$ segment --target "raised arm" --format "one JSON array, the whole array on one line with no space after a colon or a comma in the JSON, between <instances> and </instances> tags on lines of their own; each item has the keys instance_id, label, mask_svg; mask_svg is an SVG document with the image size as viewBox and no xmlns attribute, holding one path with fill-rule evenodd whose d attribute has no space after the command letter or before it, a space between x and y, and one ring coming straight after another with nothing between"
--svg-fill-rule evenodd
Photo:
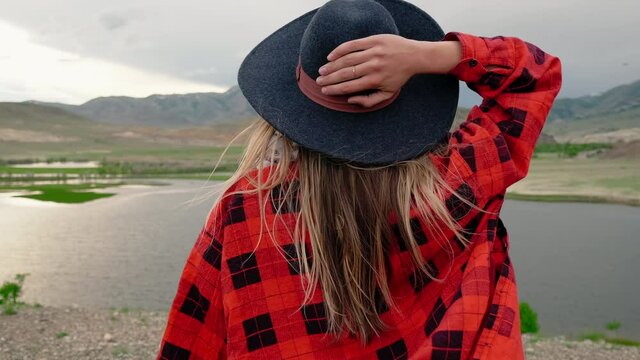
<instances>
[{"instance_id":1,"label":"raised arm","mask_svg":"<svg viewBox=\"0 0 640 360\"><path fill-rule=\"evenodd\" d=\"M370 107L389 98L412 76L419 73L449 74L463 81L483 98L482 104L472 108L467 119L451 136L451 156L445 165L453 173L475 180L477 190L487 197L498 194L527 174L533 151L553 102L562 85L560 58L549 55L536 46L515 37L498 36L490 38L457 32L450 32L440 41L419 41L388 34L380 34L344 42L328 55L329 62L319 69L321 76L315 80L323 87L323 93L329 95L344 95L372 88L379 90L369 95L355 95L349 98L350 102ZM361 77L353 80L351 67L357 64Z\"/></svg>"},{"instance_id":2,"label":"raised arm","mask_svg":"<svg viewBox=\"0 0 640 360\"><path fill-rule=\"evenodd\" d=\"M446 33L442 42L422 43L420 72L448 73L465 82L470 89L478 93L483 99L481 105L472 107L466 121L453 132L449 142L452 149L449 166L451 170L473 178L485 197L501 193L509 186L526 176L535 146L554 100L560 89L562 81L560 60L534 45L516 37L499 36L488 38L457 32Z\"/></svg>"}]
</instances>

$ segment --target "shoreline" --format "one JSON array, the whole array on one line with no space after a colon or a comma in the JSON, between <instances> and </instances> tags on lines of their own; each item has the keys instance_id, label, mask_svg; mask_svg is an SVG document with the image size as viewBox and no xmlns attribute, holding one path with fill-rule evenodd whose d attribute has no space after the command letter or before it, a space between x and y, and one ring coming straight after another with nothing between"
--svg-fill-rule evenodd
<instances>
[{"instance_id":1,"label":"shoreline","mask_svg":"<svg viewBox=\"0 0 640 360\"><path fill-rule=\"evenodd\" d=\"M530 201L541 202L564 203L582 203L605 204L611 204L624 205L636 207L640 206L640 199L619 197L612 197L592 195L572 194L533 194L517 192L507 192L505 197L507 200Z\"/></svg>"},{"instance_id":2,"label":"shoreline","mask_svg":"<svg viewBox=\"0 0 640 360\"><path fill-rule=\"evenodd\" d=\"M18 359L66 358L73 359L149 359L156 357L166 321L167 311L155 311L125 308L115 309L88 309L75 306L68 307L34 306L25 305L20 307L16 315L0 315L0 358L9 360ZM523 346L528 360L601 359L640 359L640 347L616 345L600 341L566 339L563 335L550 337L539 335L523 334Z\"/></svg>"}]
</instances>

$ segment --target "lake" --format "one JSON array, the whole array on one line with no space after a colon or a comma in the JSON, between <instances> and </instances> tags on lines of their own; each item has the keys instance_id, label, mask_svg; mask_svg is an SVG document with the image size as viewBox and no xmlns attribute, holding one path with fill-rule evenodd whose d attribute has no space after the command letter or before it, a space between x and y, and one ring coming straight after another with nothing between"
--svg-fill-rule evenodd
<instances>
[{"instance_id":1,"label":"lake","mask_svg":"<svg viewBox=\"0 0 640 360\"><path fill-rule=\"evenodd\" d=\"M203 181L170 180L167 186L129 186L104 189L116 196L82 204L56 204L21 198L12 198L6 193L0 193L0 281L9 280L15 273L30 273L25 284L25 300L50 305L67 306L73 304L85 307L141 307L149 309L168 309L175 293L178 279L187 256L204 222L214 198L191 204L184 203L206 193ZM543 334L576 334L589 329L602 330L605 323L616 319L622 323L619 334L640 340L640 281L640 208L619 205L506 201L502 211L502 219L510 233L511 255L515 266L521 301L528 301L538 312Z\"/></svg>"}]
</instances>

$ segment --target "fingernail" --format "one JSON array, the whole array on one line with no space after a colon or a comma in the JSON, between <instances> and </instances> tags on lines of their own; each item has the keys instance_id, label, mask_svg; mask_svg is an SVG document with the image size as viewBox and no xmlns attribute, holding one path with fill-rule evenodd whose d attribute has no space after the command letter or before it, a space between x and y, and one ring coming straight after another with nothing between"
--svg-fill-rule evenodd
<instances>
[{"instance_id":1,"label":"fingernail","mask_svg":"<svg viewBox=\"0 0 640 360\"><path fill-rule=\"evenodd\" d=\"M331 52L330 54L328 54L327 58L330 62L331 61L333 56Z\"/></svg>"},{"instance_id":2,"label":"fingernail","mask_svg":"<svg viewBox=\"0 0 640 360\"><path fill-rule=\"evenodd\" d=\"M322 87L321 90L322 93L326 93L327 91L326 87Z\"/></svg>"},{"instance_id":3,"label":"fingernail","mask_svg":"<svg viewBox=\"0 0 640 360\"><path fill-rule=\"evenodd\" d=\"M322 76L318 76L320 77L316 78L316 82L317 84L321 84Z\"/></svg>"},{"instance_id":4,"label":"fingernail","mask_svg":"<svg viewBox=\"0 0 640 360\"><path fill-rule=\"evenodd\" d=\"M324 75L326 71L326 67L324 66L323 66L319 68L319 73L322 75Z\"/></svg>"}]
</instances>

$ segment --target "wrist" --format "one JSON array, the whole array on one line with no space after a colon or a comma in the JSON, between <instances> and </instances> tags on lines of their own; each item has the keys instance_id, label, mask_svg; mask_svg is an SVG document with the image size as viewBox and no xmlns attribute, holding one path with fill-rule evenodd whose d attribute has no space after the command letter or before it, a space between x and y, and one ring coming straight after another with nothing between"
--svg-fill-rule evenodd
<instances>
[{"instance_id":1,"label":"wrist","mask_svg":"<svg viewBox=\"0 0 640 360\"><path fill-rule=\"evenodd\" d=\"M462 49L459 41L416 41L415 45L417 50L415 60L415 73L441 74L446 74L456 66L461 61L462 55Z\"/></svg>"}]
</instances>

